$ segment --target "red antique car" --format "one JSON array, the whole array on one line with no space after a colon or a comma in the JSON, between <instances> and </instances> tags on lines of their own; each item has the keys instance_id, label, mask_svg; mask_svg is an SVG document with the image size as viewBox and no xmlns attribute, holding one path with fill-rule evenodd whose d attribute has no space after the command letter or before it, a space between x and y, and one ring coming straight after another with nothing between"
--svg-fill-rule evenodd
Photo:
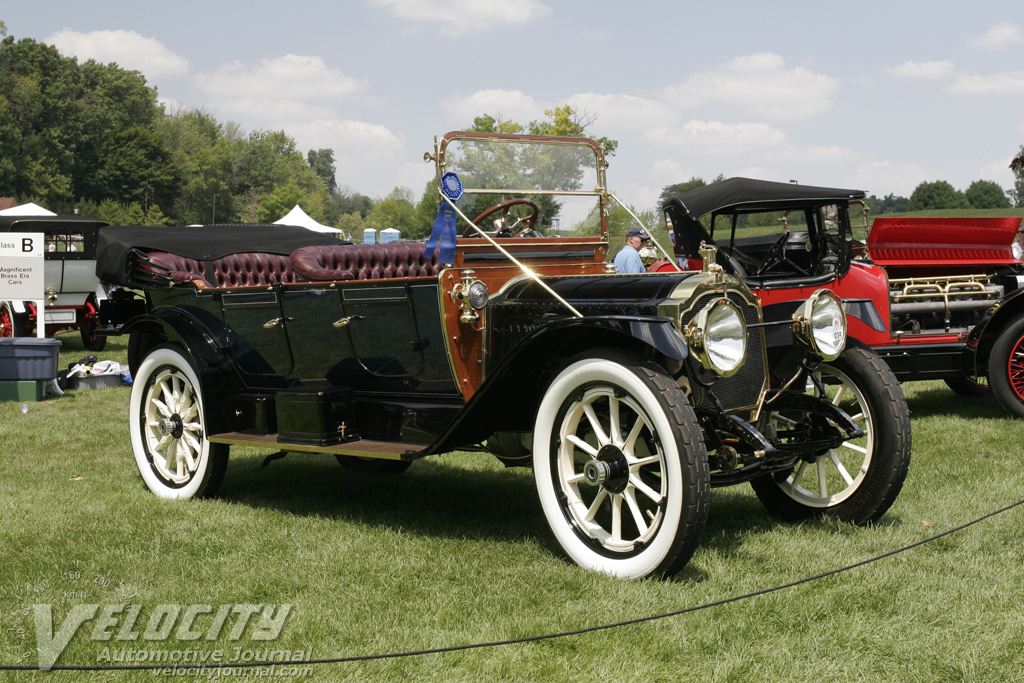
<instances>
[{"instance_id":1,"label":"red antique car","mask_svg":"<svg viewBox=\"0 0 1024 683\"><path fill-rule=\"evenodd\" d=\"M671 198L664 207L667 222L673 229L677 257L690 259L690 268L698 264L700 242L718 245L717 261L726 271L742 278L761 299L766 321L789 315L810 292L825 286L842 298L848 316L849 346L871 348L883 358L900 380L943 379L957 393L972 395L991 393L1006 413L1024 418L1024 268L1012 249L1021 218L877 218L869 232L864 191L805 186L740 178L733 178ZM661 260L650 267L655 270L675 267Z\"/></svg>"}]
</instances>

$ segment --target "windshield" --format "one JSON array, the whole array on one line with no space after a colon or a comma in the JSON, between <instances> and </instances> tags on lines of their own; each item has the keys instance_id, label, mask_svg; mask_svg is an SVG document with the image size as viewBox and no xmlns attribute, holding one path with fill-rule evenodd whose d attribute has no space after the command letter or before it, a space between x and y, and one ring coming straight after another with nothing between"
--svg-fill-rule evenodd
<instances>
[{"instance_id":1,"label":"windshield","mask_svg":"<svg viewBox=\"0 0 1024 683\"><path fill-rule=\"evenodd\" d=\"M458 202L458 206L471 220L481 216L480 227L499 236L513 236L521 229L531 229L542 235L573 235L604 234L606 230L600 207L604 186L604 158L600 149L592 140L581 138L525 138L492 134L452 133L442 139L438 161L438 178L449 172L457 173L465 194Z\"/></svg>"}]
</instances>

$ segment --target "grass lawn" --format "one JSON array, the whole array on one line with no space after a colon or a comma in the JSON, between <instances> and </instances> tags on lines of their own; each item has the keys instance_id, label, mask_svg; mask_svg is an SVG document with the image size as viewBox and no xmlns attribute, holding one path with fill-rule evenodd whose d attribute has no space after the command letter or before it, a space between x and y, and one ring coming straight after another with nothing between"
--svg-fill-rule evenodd
<instances>
[{"instance_id":1,"label":"grass lawn","mask_svg":"<svg viewBox=\"0 0 1024 683\"><path fill-rule=\"evenodd\" d=\"M1006 419L990 399L963 399L936 382L904 385L913 416L913 458L906 486L891 511L872 529L827 522L786 525L768 516L747 486L714 490L707 532L692 562L672 580L621 581L585 572L562 559L543 519L529 471L506 469L485 454L455 453L422 461L397 478L366 475L341 468L331 456L293 454L262 468L264 451L234 448L221 494L212 500L163 502L142 487L128 440L128 388L73 392L63 398L28 404L0 403L0 665L37 665L33 604L52 604L55 630L75 605L135 603L146 620L160 605L291 604L294 611L277 641L232 640L226 628L216 640L97 641L90 621L70 640L57 665L98 665L105 650L306 650L314 659L379 654L517 638L578 629L683 609L827 572L927 538L1024 498L1024 423ZM968 529L894 557L794 588L685 615L551 640L442 654L300 667L308 680L463 681L1012 681L1024 679L1024 508L1016 508ZM4 672L0 680L95 681L151 679L151 672ZM63 335L62 367L85 355L77 335ZM113 339L99 358L125 360L125 341Z\"/></svg>"}]
</instances>

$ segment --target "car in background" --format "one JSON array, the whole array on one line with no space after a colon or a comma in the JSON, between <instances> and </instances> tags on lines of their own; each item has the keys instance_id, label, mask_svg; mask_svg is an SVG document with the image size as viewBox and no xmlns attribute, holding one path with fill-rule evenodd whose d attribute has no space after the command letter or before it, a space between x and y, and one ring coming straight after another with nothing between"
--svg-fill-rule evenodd
<instances>
[{"instance_id":1,"label":"car in background","mask_svg":"<svg viewBox=\"0 0 1024 683\"><path fill-rule=\"evenodd\" d=\"M85 349L97 351L104 349L106 338L95 333L99 325L98 313L100 305L107 297L109 288L96 277L96 250L98 230L108 223L75 216L0 216L0 233L42 233L46 242L44 275L45 299L44 315L45 335L52 336L61 330L78 329ZM0 337L32 336L39 321L35 302L0 301Z\"/></svg>"},{"instance_id":2,"label":"car in background","mask_svg":"<svg viewBox=\"0 0 1024 683\"><path fill-rule=\"evenodd\" d=\"M760 298L766 319L783 319L799 306L809 292L824 287L841 298L848 316L848 349L870 349L879 355L901 381L942 379L957 393L971 395L991 394L1010 416L1024 417L1024 270L1012 247L1021 225L1021 218L927 217L876 218L870 229L863 191L732 178L671 198L663 204L666 221L673 227L676 258L688 258L698 265L701 243L717 245L716 262L727 272L743 280ZM673 266L665 259L650 265L651 270L667 270Z\"/></svg>"}]
</instances>

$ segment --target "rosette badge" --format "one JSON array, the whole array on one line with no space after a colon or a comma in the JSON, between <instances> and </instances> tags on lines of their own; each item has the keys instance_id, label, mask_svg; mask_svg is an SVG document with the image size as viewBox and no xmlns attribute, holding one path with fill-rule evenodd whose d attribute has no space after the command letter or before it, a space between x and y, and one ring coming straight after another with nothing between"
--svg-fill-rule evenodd
<instances>
[{"instance_id":1,"label":"rosette badge","mask_svg":"<svg viewBox=\"0 0 1024 683\"><path fill-rule=\"evenodd\" d=\"M461 181L455 172L447 172L441 176L441 189L445 196L451 200L456 201L462 197L463 193L463 186Z\"/></svg>"}]
</instances>

